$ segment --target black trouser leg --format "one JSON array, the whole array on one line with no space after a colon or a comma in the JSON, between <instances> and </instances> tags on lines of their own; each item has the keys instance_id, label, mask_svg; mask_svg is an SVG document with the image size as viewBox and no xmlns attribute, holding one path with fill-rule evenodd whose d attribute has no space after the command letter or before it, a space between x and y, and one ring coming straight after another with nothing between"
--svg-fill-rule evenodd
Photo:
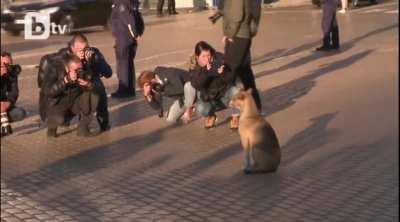
<instances>
[{"instance_id":1,"label":"black trouser leg","mask_svg":"<svg viewBox=\"0 0 400 222\"><path fill-rule=\"evenodd\" d=\"M245 65L241 70L243 70L239 75L242 82L245 90L252 88L252 95L255 101L257 107L260 111L262 108L261 101L259 93L256 86L254 73L253 72L251 68L251 64L249 63Z\"/></svg>"},{"instance_id":2,"label":"black trouser leg","mask_svg":"<svg viewBox=\"0 0 400 222\"><path fill-rule=\"evenodd\" d=\"M91 100L92 103L97 113L96 117L99 123L101 128L103 127L107 127L109 124L109 117L108 104L106 91L103 82L102 82L100 78L96 80L94 92L96 98L97 96L98 102L97 104L93 104L97 102L92 99L97 99L92 97Z\"/></svg>"},{"instance_id":3,"label":"black trouser leg","mask_svg":"<svg viewBox=\"0 0 400 222\"><path fill-rule=\"evenodd\" d=\"M176 13L175 4L175 0L168 0L168 13L170 14L174 14Z\"/></svg>"},{"instance_id":4,"label":"black trouser leg","mask_svg":"<svg viewBox=\"0 0 400 222\"><path fill-rule=\"evenodd\" d=\"M129 80L128 89L129 93L135 94L136 81L135 70L134 61L136 54L137 46L136 42L129 47L130 51L129 49L129 69L128 82Z\"/></svg>"},{"instance_id":5,"label":"black trouser leg","mask_svg":"<svg viewBox=\"0 0 400 222\"><path fill-rule=\"evenodd\" d=\"M261 100L258 91L256 87L255 78L254 74L251 68L251 55L250 51L251 45L251 39L238 38L234 38L232 42L228 42L225 47L225 60L226 64L230 67L235 77L240 77L245 89L252 88L252 94L257 106L257 108L261 110Z\"/></svg>"},{"instance_id":6,"label":"black trouser leg","mask_svg":"<svg viewBox=\"0 0 400 222\"><path fill-rule=\"evenodd\" d=\"M164 0L158 0L157 8L157 12L158 14L162 14L164 2Z\"/></svg>"},{"instance_id":7,"label":"black trouser leg","mask_svg":"<svg viewBox=\"0 0 400 222\"><path fill-rule=\"evenodd\" d=\"M332 43L331 47L334 49L339 49L340 45L339 36L339 29L336 18L336 12L333 17L333 19L331 27L331 31Z\"/></svg>"},{"instance_id":8,"label":"black trouser leg","mask_svg":"<svg viewBox=\"0 0 400 222\"><path fill-rule=\"evenodd\" d=\"M119 84L118 91L119 91L127 93L134 93L135 91L135 77L133 61L134 58L136 53L136 47L137 47L136 43L126 44L125 42L121 41L117 41L116 47L117 69L117 75L119 80Z\"/></svg>"}]
</instances>

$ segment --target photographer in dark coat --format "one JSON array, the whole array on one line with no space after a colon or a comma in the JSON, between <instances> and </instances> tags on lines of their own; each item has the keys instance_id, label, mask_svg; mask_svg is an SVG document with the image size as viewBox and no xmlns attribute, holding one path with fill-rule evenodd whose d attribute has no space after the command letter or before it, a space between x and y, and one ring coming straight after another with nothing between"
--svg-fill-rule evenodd
<instances>
[{"instance_id":1,"label":"photographer in dark coat","mask_svg":"<svg viewBox=\"0 0 400 222\"><path fill-rule=\"evenodd\" d=\"M112 70L102 54L98 48L90 47L87 38L81 34L76 34L69 43L68 47L60 49L57 53L44 56L41 61L39 66L38 83L40 89L44 78L44 77L48 71L48 67L58 60L62 60L66 55L75 55L80 58L85 70L91 70L93 74L92 84L93 82L93 92L99 99L98 104L92 104L92 109L96 110L96 117L102 131L108 130L110 128L109 119L109 114L106 90L101 79L102 77L109 78L112 76ZM41 91L40 100L40 114L43 121L46 119L46 99Z\"/></svg>"},{"instance_id":2,"label":"photographer in dark coat","mask_svg":"<svg viewBox=\"0 0 400 222\"><path fill-rule=\"evenodd\" d=\"M94 108L97 112L96 117L99 123L101 131L107 130L110 128L109 121L109 113L108 108L107 95L106 90L103 83L101 79L102 77L109 78L112 76L112 70L110 66L105 59L100 50L94 47L90 47L87 38L82 34L77 34L71 40L68 47L61 49L58 53L62 58L67 54L73 54L77 56L81 59L84 69L92 71L93 75L92 84L93 82L93 91L99 98L98 106Z\"/></svg>"},{"instance_id":3,"label":"photographer in dark coat","mask_svg":"<svg viewBox=\"0 0 400 222\"><path fill-rule=\"evenodd\" d=\"M195 59L192 61L196 63L190 67L191 84L199 93L199 99L197 102L197 112L206 119L205 127L206 129L215 127L216 121L216 113L217 111L228 107L230 101L239 90L237 86L233 72L228 67L224 65L223 56L221 53L217 53L214 48L204 41L199 41L195 47ZM230 122L230 129L238 129L239 114L235 109Z\"/></svg>"},{"instance_id":4,"label":"photographer in dark coat","mask_svg":"<svg viewBox=\"0 0 400 222\"><path fill-rule=\"evenodd\" d=\"M21 71L21 67L18 65L14 65L12 59L11 54L7 52L2 52L1 55L1 109L1 136L5 136L12 133L10 122L20 121L25 118L26 114L25 110L19 107L15 106L17 100L19 95L18 82L18 75Z\"/></svg>"},{"instance_id":5,"label":"photographer in dark coat","mask_svg":"<svg viewBox=\"0 0 400 222\"><path fill-rule=\"evenodd\" d=\"M149 104L152 108L160 111L159 117L163 117L164 112L163 97L169 97L175 100L169 109L167 115L166 120L172 123L176 122L181 118L186 122L191 118L182 118L182 117L190 117L193 110L193 104L196 97L196 90L190 85L188 72L181 69L169 67L158 67L153 71L143 71L138 78L139 85L143 90L144 95Z\"/></svg>"},{"instance_id":6,"label":"photographer in dark coat","mask_svg":"<svg viewBox=\"0 0 400 222\"><path fill-rule=\"evenodd\" d=\"M42 88L43 94L47 98L48 134L47 132L48 137L57 137L57 127L65 123L75 115L80 115L80 120L78 126L78 136L90 136L95 135L89 131L89 125L91 121L94 110L92 109L93 105L99 100L92 92L94 83L90 82L94 75L88 70L84 70L83 65L80 58L75 55L71 55L67 54L61 61L54 62L49 68L48 72L44 77Z\"/></svg>"}]
</instances>

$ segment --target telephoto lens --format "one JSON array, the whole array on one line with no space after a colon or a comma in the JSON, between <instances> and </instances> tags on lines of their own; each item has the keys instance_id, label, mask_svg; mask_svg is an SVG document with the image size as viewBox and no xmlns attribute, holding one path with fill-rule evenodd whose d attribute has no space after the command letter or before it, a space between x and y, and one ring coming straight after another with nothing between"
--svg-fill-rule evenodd
<instances>
[{"instance_id":1,"label":"telephoto lens","mask_svg":"<svg viewBox=\"0 0 400 222\"><path fill-rule=\"evenodd\" d=\"M12 134L12 130L11 125L10 125L8 116L6 112L4 112L0 114L1 130L1 137L6 136Z\"/></svg>"}]
</instances>

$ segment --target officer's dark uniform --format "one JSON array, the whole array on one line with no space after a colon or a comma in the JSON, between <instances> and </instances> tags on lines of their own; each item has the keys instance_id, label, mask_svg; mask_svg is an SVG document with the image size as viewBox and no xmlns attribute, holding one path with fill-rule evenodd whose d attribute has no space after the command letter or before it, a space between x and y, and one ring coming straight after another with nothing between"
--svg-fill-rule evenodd
<instances>
[{"instance_id":1,"label":"officer's dark uniform","mask_svg":"<svg viewBox=\"0 0 400 222\"><path fill-rule=\"evenodd\" d=\"M175 5L175 0L168 0L168 14L172 15L173 14L179 14L176 12ZM164 2L166 0L158 0L157 9L157 13L158 15L162 15L163 13L162 14Z\"/></svg>"},{"instance_id":2,"label":"officer's dark uniform","mask_svg":"<svg viewBox=\"0 0 400 222\"><path fill-rule=\"evenodd\" d=\"M83 61L84 69L90 69L93 73L93 77L92 81L93 85L93 91L99 98L98 105L94 108L97 112L96 117L99 123L101 130L107 130L109 127L109 116L107 98L105 87L100 77L110 78L112 75L112 70L110 66L106 61L103 55L98 49L94 47L90 47L94 54L90 60L91 61ZM72 53L69 47L59 50L58 55L61 59L67 54L72 54Z\"/></svg>"},{"instance_id":3,"label":"officer's dark uniform","mask_svg":"<svg viewBox=\"0 0 400 222\"><path fill-rule=\"evenodd\" d=\"M139 37L139 35L135 29L135 22L133 14L133 10L138 10L139 6L138 0L113 0L112 12L111 16L112 28L112 32L116 42L115 48L117 64L117 73L119 81L118 90L112 94L112 97L119 98L131 96L135 96L135 76L134 59L136 54L137 46L137 41L135 37ZM132 36L129 30L128 25L130 25L135 36Z\"/></svg>"},{"instance_id":4,"label":"officer's dark uniform","mask_svg":"<svg viewBox=\"0 0 400 222\"><path fill-rule=\"evenodd\" d=\"M339 41L339 30L338 23L336 19L336 12L338 4L338 0L326 0L322 1L322 18L321 25L323 33L323 45L316 50L320 51L327 51L333 49L339 49L340 46Z\"/></svg>"}]
</instances>

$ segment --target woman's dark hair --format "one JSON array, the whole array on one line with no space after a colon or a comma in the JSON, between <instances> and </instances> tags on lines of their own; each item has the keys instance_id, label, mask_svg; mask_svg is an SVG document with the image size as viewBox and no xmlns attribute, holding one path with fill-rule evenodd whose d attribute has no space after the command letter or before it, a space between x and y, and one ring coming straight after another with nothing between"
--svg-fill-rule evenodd
<instances>
[{"instance_id":1,"label":"woman's dark hair","mask_svg":"<svg viewBox=\"0 0 400 222\"><path fill-rule=\"evenodd\" d=\"M213 57L215 55L216 51L211 45L204 41L202 41L198 42L195 46L195 55L198 56L200 55L202 51L209 51Z\"/></svg>"},{"instance_id":2,"label":"woman's dark hair","mask_svg":"<svg viewBox=\"0 0 400 222\"><path fill-rule=\"evenodd\" d=\"M11 53L6 51L2 51L1 53L1 57L10 57L11 59Z\"/></svg>"}]
</instances>

